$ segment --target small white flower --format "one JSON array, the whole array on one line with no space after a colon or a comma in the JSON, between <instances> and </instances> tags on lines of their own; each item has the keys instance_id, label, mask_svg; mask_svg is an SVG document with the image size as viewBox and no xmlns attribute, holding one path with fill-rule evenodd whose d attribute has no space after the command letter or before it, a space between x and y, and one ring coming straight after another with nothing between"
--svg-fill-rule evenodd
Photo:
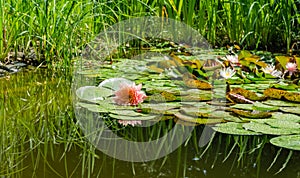
<instances>
[{"instance_id":1,"label":"small white flower","mask_svg":"<svg viewBox=\"0 0 300 178\"><path fill-rule=\"evenodd\" d=\"M280 78L282 77L282 72L278 70L273 70L270 74L275 77Z\"/></svg>"},{"instance_id":2,"label":"small white flower","mask_svg":"<svg viewBox=\"0 0 300 178\"><path fill-rule=\"evenodd\" d=\"M262 69L263 72L267 74L271 74L275 69L275 66L271 64L268 65L268 66Z\"/></svg>"},{"instance_id":3,"label":"small white flower","mask_svg":"<svg viewBox=\"0 0 300 178\"><path fill-rule=\"evenodd\" d=\"M228 68L220 70L220 75L224 78L226 79L230 78L235 75L236 71L235 70L230 68L229 66Z\"/></svg>"},{"instance_id":4,"label":"small white flower","mask_svg":"<svg viewBox=\"0 0 300 178\"><path fill-rule=\"evenodd\" d=\"M226 55L226 59L232 63L234 64L238 64L239 63L238 56L239 55L234 54L236 55Z\"/></svg>"}]
</instances>

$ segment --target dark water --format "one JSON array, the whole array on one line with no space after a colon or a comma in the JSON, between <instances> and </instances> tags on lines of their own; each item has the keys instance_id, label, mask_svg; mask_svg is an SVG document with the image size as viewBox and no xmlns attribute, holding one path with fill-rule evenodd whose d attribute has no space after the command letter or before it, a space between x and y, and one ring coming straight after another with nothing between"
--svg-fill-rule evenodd
<instances>
[{"instance_id":1,"label":"dark water","mask_svg":"<svg viewBox=\"0 0 300 178\"><path fill-rule=\"evenodd\" d=\"M225 177L248 178L300 178L300 151L293 151L290 160L286 163L290 150L284 149L277 155L280 148L270 145L267 141L272 137L264 136L259 137L255 136L244 137L216 134L212 143L207 150L198 146L199 135L203 131L203 126L198 126L187 144L180 147L172 153L158 160L142 163L134 163L117 160L106 155L96 149L85 139L79 127L76 127L76 120L72 112L73 107L70 98L70 79L69 74L55 72L47 70L40 70L33 72L27 72L14 75L9 78L1 78L1 87L5 97L4 108L1 108L1 123L5 125L1 127L2 138L1 157L1 168L0 175L7 177L42 177L46 178L61 177L99 177L103 178L114 177L118 178L159 177L172 178L177 177L196 178L200 177L213 178ZM11 137L3 133L9 133L12 128L11 134L18 134L26 136L16 136L15 141L7 140L3 136ZM33 109L22 110L20 114L15 113L29 104ZM12 158L18 159L13 166L8 165ZM28 130L30 123L34 126L37 130ZM18 148L11 152L6 152L13 146ZM267 170L277 156L272 168ZM232 150L235 139L238 144ZM284 165L284 169L275 175ZM47 121L48 125L42 125ZM45 133L45 129L50 130ZM21 118L24 122L20 123Z\"/></svg>"},{"instance_id":2,"label":"dark water","mask_svg":"<svg viewBox=\"0 0 300 178\"><path fill-rule=\"evenodd\" d=\"M262 178L296 178L300 177L300 171L299 160L300 156L299 152L294 152L292 157L285 169L276 175L275 174L281 167L284 163L289 151L283 150L273 167L268 172L267 170L276 155L278 149L268 144L263 147L259 162L256 162L257 154L253 154L245 153L243 160L238 163L237 158L239 154L236 148L230 157L224 162L225 152L224 154L225 143L218 144L221 139L226 139L226 136L217 136L216 140L206 154L202 158L198 158L200 152L195 150L195 146L191 143L186 146L181 147L171 154L158 160L144 163L133 163L117 160L105 155L99 151L96 151L97 158L95 158L92 172L87 162L83 168L84 157L82 148L75 147L65 154L64 145L58 145L54 147L54 157L48 156L45 160L41 159L35 172L35 177L87 177L90 170L90 177L123 177L127 178L136 177L163 177L167 178L180 177L199 178L197 177L216 178L220 178L224 177L233 178L253 178L257 177ZM23 171L22 177L31 177L34 169L30 158L25 158L25 164L30 166ZM33 155L38 155L37 151L33 151Z\"/></svg>"}]
</instances>

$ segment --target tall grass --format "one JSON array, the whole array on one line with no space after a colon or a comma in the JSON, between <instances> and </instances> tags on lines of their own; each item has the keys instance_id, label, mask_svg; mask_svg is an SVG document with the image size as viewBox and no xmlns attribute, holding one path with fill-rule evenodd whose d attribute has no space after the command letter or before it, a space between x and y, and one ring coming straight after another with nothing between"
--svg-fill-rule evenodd
<instances>
[{"instance_id":1,"label":"tall grass","mask_svg":"<svg viewBox=\"0 0 300 178\"><path fill-rule=\"evenodd\" d=\"M79 55L86 44L96 35L107 27L122 20L133 17L148 16L163 16L180 20L195 28L213 45L223 46L228 43L237 43L249 49L257 49L278 50L284 48L288 51L293 43L299 41L300 16L299 11L300 2L296 0L273 0L269 1L263 0L187 0L189 1L179 0L154 1L146 0L127 0L117 1L91 0L75 1L37 0L24 3L20 0L15 1L11 0L6 1L0 0L0 14L1 18L0 23L0 59L3 60L7 56L8 52L21 51L28 53L34 50L39 60L50 63L59 61L67 67L74 56Z\"/></svg>"}]
</instances>

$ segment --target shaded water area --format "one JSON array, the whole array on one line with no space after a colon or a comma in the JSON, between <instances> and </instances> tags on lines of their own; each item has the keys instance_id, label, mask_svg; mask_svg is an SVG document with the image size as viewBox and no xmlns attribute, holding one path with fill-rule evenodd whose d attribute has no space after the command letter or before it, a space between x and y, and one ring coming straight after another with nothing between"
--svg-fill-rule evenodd
<instances>
[{"instance_id":1,"label":"shaded water area","mask_svg":"<svg viewBox=\"0 0 300 178\"><path fill-rule=\"evenodd\" d=\"M117 160L102 153L89 143L82 132L74 115L71 93L71 74L67 72L44 69L38 69L31 71L24 71L0 79L1 98L0 103L1 142L0 153L0 175L6 177L134 177L164 177L168 178L179 177L248 177L300 178L300 151L292 151L274 146L269 143L271 136L264 135L260 136L236 136L217 133L211 143L201 148L197 145L204 127L203 125L196 126L187 142L170 154L157 160L143 163L134 163ZM174 120L161 121L172 125ZM128 128L129 132L135 128Z\"/></svg>"}]
</instances>

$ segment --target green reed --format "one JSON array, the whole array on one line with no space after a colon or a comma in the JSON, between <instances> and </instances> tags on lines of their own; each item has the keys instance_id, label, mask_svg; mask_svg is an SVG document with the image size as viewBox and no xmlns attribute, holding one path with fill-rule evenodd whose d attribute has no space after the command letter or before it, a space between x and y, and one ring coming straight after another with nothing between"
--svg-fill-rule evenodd
<instances>
[{"instance_id":1,"label":"green reed","mask_svg":"<svg viewBox=\"0 0 300 178\"><path fill-rule=\"evenodd\" d=\"M0 57L2 61L10 51L21 51L27 53L34 51L40 61L46 61L51 65L54 61L65 67L69 66L72 58L79 55L87 43L100 32L111 25L123 20L133 17L150 16L162 16L176 19L182 21L196 29L213 45L223 46L226 44L235 42L242 45L247 48L255 49L259 48L271 50L275 48L278 50L284 47L288 50L294 42L300 41L297 38L300 21L299 10L299 1L293 0L266 1L264 0L249 0L245 1L239 0L203 0L199 1L195 0L183 1L184 0L151 1L147 0L97 1L93 0L75 1L60 1L50 0L44 1L40 0L23 3L21 0L13 1L12 0L6 1L0 0L1 11L0 34L1 41L0 48L1 53Z\"/></svg>"},{"instance_id":2,"label":"green reed","mask_svg":"<svg viewBox=\"0 0 300 178\"><path fill-rule=\"evenodd\" d=\"M53 157L54 153L53 146L58 143L65 143L67 146L72 144L71 140L75 139L75 134L80 139L76 124L72 120L73 116L72 112L72 108L70 104L70 90L65 89L69 85L66 79L62 78L55 78L58 73L42 72L41 69L37 69L36 72L23 72L0 79L1 95L0 107L1 137L1 145L0 150L1 154L0 161L1 162L0 175L16 174L24 169L29 165L23 165L22 160L42 145L47 145L43 149L39 149L39 155L50 155ZM32 154L33 162L39 162L40 156L35 157ZM61 95L56 95L57 91Z\"/></svg>"}]
</instances>

